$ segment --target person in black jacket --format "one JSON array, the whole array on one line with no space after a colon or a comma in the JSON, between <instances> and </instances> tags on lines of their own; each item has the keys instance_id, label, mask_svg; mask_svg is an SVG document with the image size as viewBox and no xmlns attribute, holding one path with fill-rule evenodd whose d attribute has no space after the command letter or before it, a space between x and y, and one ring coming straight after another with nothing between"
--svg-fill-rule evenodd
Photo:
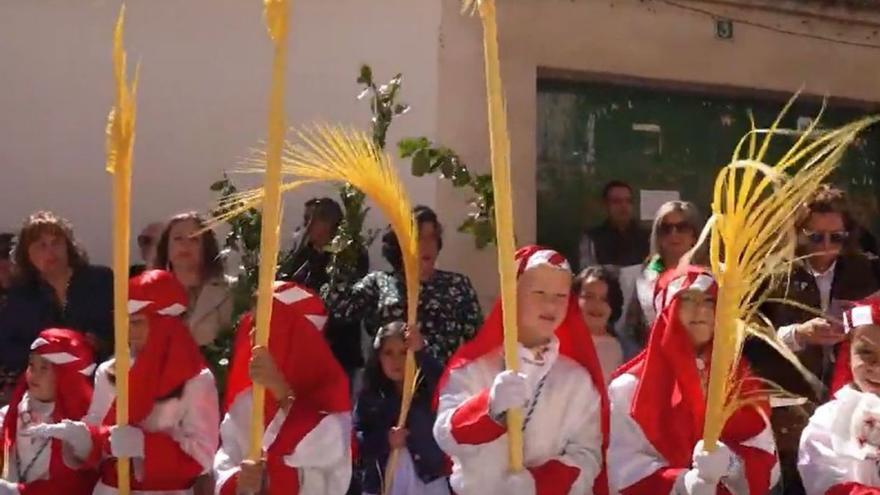
<instances>
[{"instance_id":1,"label":"person in black jacket","mask_svg":"<svg viewBox=\"0 0 880 495\"><path fill-rule=\"evenodd\" d=\"M449 491L447 482L445 457L435 440L432 431L436 415L432 406L434 392L442 370L438 362L424 351L424 342L417 328L409 329L404 322L391 322L378 331L365 369L364 388L358 398L354 413L354 427L359 448L359 472L362 479L363 494L381 494L386 465L393 447L400 448L390 493L394 495L448 495ZM408 348L415 351L419 372L417 385L405 427L396 428L400 410L406 352Z\"/></svg>"},{"instance_id":2,"label":"person in black jacket","mask_svg":"<svg viewBox=\"0 0 880 495\"><path fill-rule=\"evenodd\" d=\"M297 230L303 235L290 252L281 260L278 279L288 281L292 281L307 287L320 295L323 286L329 283L328 266L333 255L325 249L333 239L343 218L343 213L339 204L330 197L311 198L306 202L302 228ZM365 366L361 346L361 330L359 322L347 322L331 316L325 328L324 333L334 355L353 381L356 371ZM364 249L359 255L351 277L358 280L367 274L369 267L369 257Z\"/></svg>"},{"instance_id":3,"label":"person in black jacket","mask_svg":"<svg viewBox=\"0 0 880 495\"><path fill-rule=\"evenodd\" d=\"M14 254L15 265L12 285L9 290L6 303L0 311L0 368L11 374L21 373L26 367L31 344L42 330L52 327L68 328L81 332L98 351L101 360L112 354L113 334L113 272L107 267L90 265L84 252L75 241L72 229L67 221L51 212L41 211L33 214L26 220L18 236Z\"/></svg>"}]
</instances>

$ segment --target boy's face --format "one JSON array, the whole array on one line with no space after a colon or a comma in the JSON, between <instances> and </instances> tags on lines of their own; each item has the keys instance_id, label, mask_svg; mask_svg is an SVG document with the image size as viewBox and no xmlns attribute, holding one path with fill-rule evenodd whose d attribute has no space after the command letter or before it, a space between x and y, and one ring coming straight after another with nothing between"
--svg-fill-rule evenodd
<instances>
[{"instance_id":1,"label":"boy's face","mask_svg":"<svg viewBox=\"0 0 880 495\"><path fill-rule=\"evenodd\" d=\"M141 351L146 344L149 332L149 323L146 316L142 314L134 314L136 315L131 315L129 323L130 327L129 336L129 347L132 353L136 355Z\"/></svg>"},{"instance_id":2,"label":"boy's face","mask_svg":"<svg viewBox=\"0 0 880 495\"><path fill-rule=\"evenodd\" d=\"M541 265L526 271L520 276L517 287L518 321L519 341L528 347L532 347L548 343L552 338L556 330L565 318L571 289L571 282L572 276L570 272L549 266Z\"/></svg>"},{"instance_id":3,"label":"boy's face","mask_svg":"<svg viewBox=\"0 0 880 495\"><path fill-rule=\"evenodd\" d=\"M863 325L855 328L852 332L851 357L851 368L855 384L861 391L880 395L880 326L874 325Z\"/></svg>"},{"instance_id":4,"label":"boy's face","mask_svg":"<svg viewBox=\"0 0 880 495\"><path fill-rule=\"evenodd\" d=\"M54 365L38 354L31 354L29 358L29 363L26 377L28 388L28 392L34 399L46 402L52 402L55 400L56 390Z\"/></svg>"}]
</instances>

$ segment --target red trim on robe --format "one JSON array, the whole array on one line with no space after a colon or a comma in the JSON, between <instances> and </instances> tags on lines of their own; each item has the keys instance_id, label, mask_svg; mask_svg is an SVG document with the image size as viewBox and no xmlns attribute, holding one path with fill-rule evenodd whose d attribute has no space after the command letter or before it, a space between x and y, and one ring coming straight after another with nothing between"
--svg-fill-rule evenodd
<instances>
[{"instance_id":1,"label":"red trim on robe","mask_svg":"<svg viewBox=\"0 0 880 495\"><path fill-rule=\"evenodd\" d=\"M880 495L880 488L868 487L862 484L854 482L850 482L842 484L836 485L830 488L826 493L826 495Z\"/></svg>"},{"instance_id":2,"label":"red trim on robe","mask_svg":"<svg viewBox=\"0 0 880 495\"><path fill-rule=\"evenodd\" d=\"M528 468L528 469L535 481L536 491L536 495L568 495L573 485L577 479L580 473L580 469L566 464L557 460L551 460L539 466Z\"/></svg>"},{"instance_id":3,"label":"red trim on robe","mask_svg":"<svg viewBox=\"0 0 880 495\"><path fill-rule=\"evenodd\" d=\"M772 471L777 462L776 455L761 449L740 444L733 444L728 447L742 460L744 472L746 476L749 488L749 493L767 493L771 487L771 481Z\"/></svg>"},{"instance_id":4,"label":"red trim on robe","mask_svg":"<svg viewBox=\"0 0 880 495\"><path fill-rule=\"evenodd\" d=\"M57 495L61 494L72 495L91 495L97 480L97 472L90 472L78 471L59 476L54 476L50 479L42 480L37 480L30 483L19 483L18 488L20 495Z\"/></svg>"},{"instance_id":5,"label":"red trim on robe","mask_svg":"<svg viewBox=\"0 0 880 495\"><path fill-rule=\"evenodd\" d=\"M488 443L498 438L506 432L506 427L493 420L489 415L489 392L487 388L477 395L471 397L462 403L455 411L450 419L451 433L456 442L463 444L475 445Z\"/></svg>"},{"instance_id":6,"label":"red trim on robe","mask_svg":"<svg viewBox=\"0 0 880 495\"><path fill-rule=\"evenodd\" d=\"M236 472L225 481L222 485L220 490L219 495L238 495L237 490L237 485L239 474L239 472Z\"/></svg>"},{"instance_id":7,"label":"red trim on robe","mask_svg":"<svg viewBox=\"0 0 880 495\"><path fill-rule=\"evenodd\" d=\"M110 456L109 431L109 427L102 425L87 425L92 443L92 447L85 461L85 466L97 468L105 457Z\"/></svg>"},{"instance_id":8,"label":"red trim on robe","mask_svg":"<svg viewBox=\"0 0 880 495\"><path fill-rule=\"evenodd\" d=\"M678 477L687 470L686 469L665 467L657 470L650 475L640 480L636 483L620 490L620 495L655 495L659 493L670 493L674 486Z\"/></svg>"},{"instance_id":9,"label":"red trim on robe","mask_svg":"<svg viewBox=\"0 0 880 495\"><path fill-rule=\"evenodd\" d=\"M183 490L192 487L197 477L201 475L204 470L203 466L182 450L178 442L166 433L152 432L144 432L144 439L143 480L138 480L132 475L131 489L135 490L150 491L175 490ZM111 458L102 463L101 470L101 478L104 484L113 487L117 487L117 459Z\"/></svg>"}]
</instances>

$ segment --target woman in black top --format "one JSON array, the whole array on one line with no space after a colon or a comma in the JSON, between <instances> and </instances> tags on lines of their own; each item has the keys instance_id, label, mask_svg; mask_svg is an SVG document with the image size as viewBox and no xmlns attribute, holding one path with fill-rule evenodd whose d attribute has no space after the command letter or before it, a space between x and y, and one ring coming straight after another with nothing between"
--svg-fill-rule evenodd
<instances>
[{"instance_id":1,"label":"woman in black top","mask_svg":"<svg viewBox=\"0 0 880 495\"><path fill-rule=\"evenodd\" d=\"M102 360L112 353L113 335L112 307L113 301L113 272L107 267L90 265L84 252L76 243L71 226L66 220L48 211L40 211L31 215L25 222L18 236L14 254L15 264L13 281L5 305L0 312L0 367L10 373L18 373L26 368L30 344L42 330L52 327L69 328L83 333L98 351Z\"/></svg>"}]
</instances>

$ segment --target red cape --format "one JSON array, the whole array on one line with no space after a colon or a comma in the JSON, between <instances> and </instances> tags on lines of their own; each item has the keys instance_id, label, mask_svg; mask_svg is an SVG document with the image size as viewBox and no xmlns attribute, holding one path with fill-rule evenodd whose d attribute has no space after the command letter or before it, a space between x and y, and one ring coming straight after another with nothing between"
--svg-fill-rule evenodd
<instances>
[{"instance_id":1,"label":"red cape","mask_svg":"<svg viewBox=\"0 0 880 495\"><path fill-rule=\"evenodd\" d=\"M351 406L347 376L333 355L315 321L327 315L319 297L301 286L287 282L276 288L276 294L287 290L302 291L301 297L288 305L274 297L269 342L269 351L292 390L295 399L277 437L267 451L267 465L270 495L295 494L298 490L297 472L283 464L283 456L293 452L300 441L328 414L350 411ZM250 388L252 384L248 369L252 351L251 331L254 325L252 312L241 319L237 330L224 404L227 410L240 393ZM278 410L278 402L267 392L265 402L265 424L268 425Z\"/></svg>"}]
</instances>

